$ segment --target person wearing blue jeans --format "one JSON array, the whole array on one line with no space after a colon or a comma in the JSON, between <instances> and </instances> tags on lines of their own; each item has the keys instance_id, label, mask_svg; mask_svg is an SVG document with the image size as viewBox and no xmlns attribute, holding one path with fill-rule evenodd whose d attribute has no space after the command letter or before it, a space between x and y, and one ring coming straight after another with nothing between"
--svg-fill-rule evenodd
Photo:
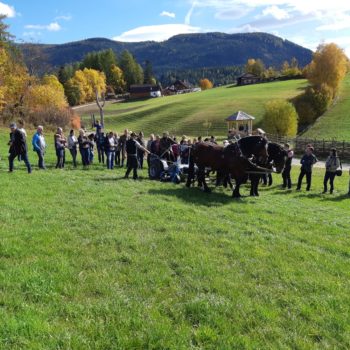
<instances>
[{"instance_id":1,"label":"person wearing blue jeans","mask_svg":"<svg viewBox=\"0 0 350 350\"><path fill-rule=\"evenodd\" d=\"M113 132L110 132L106 138L105 148L107 153L107 169L113 169L114 167L115 153L117 145Z\"/></svg>"},{"instance_id":2,"label":"person wearing blue jeans","mask_svg":"<svg viewBox=\"0 0 350 350\"><path fill-rule=\"evenodd\" d=\"M38 157L38 165L39 169L46 169L44 161L44 157L46 146L45 138L44 137L43 132L43 128L42 126L38 126L37 131L34 135L32 140L33 150L37 153Z\"/></svg>"},{"instance_id":3,"label":"person wearing blue jeans","mask_svg":"<svg viewBox=\"0 0 350 350\"><path fill-rule=\"evenodd\" d=\"M17 129L17 125L13 122L10 126L11 132L11 137L9 155L9 172L13 172L14 164L14 160L17 156L21 156L21 158L24 162L27 168L28 173L32 173L31 165L28 159L28 157L26 139L23 133Z\"/></svg>"}]
</instances>

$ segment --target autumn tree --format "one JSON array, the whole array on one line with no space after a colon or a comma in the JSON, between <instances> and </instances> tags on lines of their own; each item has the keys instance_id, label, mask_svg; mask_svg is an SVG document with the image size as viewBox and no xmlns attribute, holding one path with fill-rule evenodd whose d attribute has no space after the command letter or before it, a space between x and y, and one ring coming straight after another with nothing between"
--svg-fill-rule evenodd
<instances>
[{"instance_id":1,"label":"autumn tree","mask_svg":"<svg viewBox=\"0 0 350 350\"><path fill-rule=\"evenodd\" d=\"M265 108L265 112L263 120L264 127L268 133L269 133L281 136L294 136L297 134L298 122L298 116L294 106L290 103L286 101L282 100L273 100L266 103Z\"/></svg>"},{"instance_id":2,"label":"autumn tree","mask_svg":"<svg viewBox=\"0 0 350 350\"><path fill-rule=\"evenodd\" d=\"M124 75L123 72L118 66L114 65L111 67L110 80L110 85L116 93L122 93L125 91L126 87L126 83L124 79Z\"/></svg>"},{"instance_id":3,"label":"autumn tree","mask_svg":"<svg viewBox=\"0 0 350 350\"><path fill-rule=\"evenodd\" d=\"M264 70L265 72L265 67L263 61L259 59L255 59L251 58L250 60L249 58L245 66L245 71L246 73L250 73L260 77L261 75L262 77Z\"/></svg>"},{"instance_id":4,"label":"autumn tree","mask_svg":"<svg viewBox=\"0 0 350 350\"><path fill-rule=\"evenodd\" d=\"M20 53L13 43L11 41L12 37L10 33L7 31L8 27L3 21L4 17L0 15L0 108L1 118L3 122L7 121L10 119L17 118L22 108L24 94L30 83L30 79Z\"/></svg>"},{"instance_id":5,"label":"autumn tree","mask_svg":"<svg viewBox=\"0 0 350 350\"><path fill-rule=\"evenodd\" d=\"M201 89L203 90L207 90L213 88L213 84L209 79L205 78L206 79L201 79L199 83Z\"/></svg>"},{"instance_id":6,"label":"autumn tree","mask_svg":"<svg viewBox=\"0 0 350 350\"><path fill-rule=\"evenodd\" d=\"M344 78L347 72L347 68L348 60L343 50L333 43L325 44L320 45L315 53L312 61L307 69L307 77L312 86L315 90L320 91L325 85L332 90L332 97L334 98L338 92L340 85Z\"/></svg>"},{"instance_id":7,"label":"autumn tree","mask_svg":"<svg viewBox=\"0 0 350 350\"><path fill-rule=\"evenodd\" d=\"M106 91L106 79L105 74L96 70L85 68L84 70L80 70L76 71L73 77L66 84L66 92L74 92L75 97L79 95L79 103L82 104L88 102L94 101L96 96L96 90L100 96L100 94ZM68 95L67 98L71 103L74 99L73 97ZM75 93L79 90L79 94Z\"/></svg>"}]
</instances>

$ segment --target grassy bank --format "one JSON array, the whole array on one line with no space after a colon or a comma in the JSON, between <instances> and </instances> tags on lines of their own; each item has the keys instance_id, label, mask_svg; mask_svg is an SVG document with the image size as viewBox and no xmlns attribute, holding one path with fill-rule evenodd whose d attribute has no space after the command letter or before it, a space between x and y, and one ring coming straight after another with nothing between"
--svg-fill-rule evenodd
<instances>
[{"instance_id":1,"label":"grassy bank","mask_svg":"<svg viewBox=\"0 0 350 350\"><path fill-rule=\"evenodd\" d=\"M313 138L322 139L327 139L325 140L334 139L340 141L344 140L350 142L350 75L347 76L342 85L338 99L335 102L325 114L317 120L313 126L305 133L302 136Z\"/></svg>"},{"instance_id":2,"label":"grassy bank","mask_svg":"<svg viewBox=\"0 0 350 350\"><path fill-rule=\"evenodd\" d=\"M323 170L315 169L312 192L282 191L279 187L281 177L275 176L275 185L271 188L262 188L260 198L231 199L229 191L221 188L208 195L195 188L188 190L184 186L158 182L123 180L124 170L108 171L98 164L89 170L74 169L40 171L27 175L22 163L13 174L7 174L4 142L8 138L3 132L0 136L0 176L1 186L0 207L0 349L239 349L268 348L323 349L327 348L346 349L350 347L350 317L348 312L350 301L350 272L349 268L350 242L349 200L346 196L348 174L336 179L336 194L321 195ZM47 163L52 166L54 157L51 143ZM294 183L299 169L293 168ZM248 189L243 187L243 193L248 195ZM36 159L30 151L32 163Z\"/></svg>"}]
</instances>

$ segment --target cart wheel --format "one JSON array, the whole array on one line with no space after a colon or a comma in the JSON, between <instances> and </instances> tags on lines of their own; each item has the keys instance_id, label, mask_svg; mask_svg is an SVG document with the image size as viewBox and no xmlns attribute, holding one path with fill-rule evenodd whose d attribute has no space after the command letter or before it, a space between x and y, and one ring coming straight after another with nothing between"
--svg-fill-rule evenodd
<instances>
[{"instance_id":1,"label":"cart wheel","mask_svg":"<svg viewBox=\"0 0 350 350\"><path fill-rule=\"evenodd\" d=\"M155 180L160 178L160 175L162 170L159 161L154 161L150 163L149 175L150 179Z\"/></svg>"}]
</instances>

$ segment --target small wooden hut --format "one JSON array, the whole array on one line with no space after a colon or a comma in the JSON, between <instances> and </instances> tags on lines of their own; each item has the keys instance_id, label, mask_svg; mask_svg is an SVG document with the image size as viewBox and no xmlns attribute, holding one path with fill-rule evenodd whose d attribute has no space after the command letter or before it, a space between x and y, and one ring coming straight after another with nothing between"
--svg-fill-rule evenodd
<instances>
[{"instance_id":1,"label":"small wooden hut","mask_svg":"<svg viewBox=\"0 0 350 350\"><path fill-rule=\"evenodd\" d=\"M254 117L244 112L240 111L239 111L225 119L226 120L228 128L228 130L233 129L233 128L237 130L246 132L248 134L252 134L253 128L253 122L255 119Z\"/></svg>"}]
</instances>

